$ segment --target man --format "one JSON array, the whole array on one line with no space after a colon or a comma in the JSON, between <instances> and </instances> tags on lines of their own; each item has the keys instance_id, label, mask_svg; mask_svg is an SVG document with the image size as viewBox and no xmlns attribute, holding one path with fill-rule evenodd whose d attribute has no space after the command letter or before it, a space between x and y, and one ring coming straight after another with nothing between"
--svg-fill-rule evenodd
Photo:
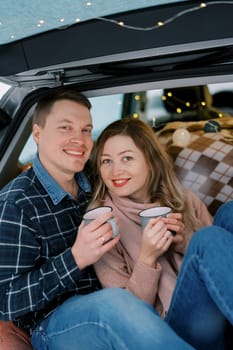
<instances>
[{"instance_id":1,"label":"man","mask_svg":"<svg viewBox=\"0 0 233 350\"><path fill-rule=\"evenodd\" d=\"M92 150L93 143L91 135L93 126L90 112L91 104L83 95L71 90L64 90L52 91L38 102L33 119L33 136L39 150L31 168L9 183L0 193L0 319L13 322L3 323L2 342L1 350L16 348L22 350L31 348L30 339L34 349L76 349L78 343L80 349L148 349L153 347L157 349L163 348L166 340L166 349L173 349L177 343L178 349L192 349L169 329L165 322L161 321L150 306L145 304L126 291L119 289L108 289L100 290L98 281L91 265L118 242L119 237L109 240L112 235L112 228L107 221L112 214L104 214L86 226L81 222L90 197L91 189L83 170Z\"/></svg>"}]
</instances>

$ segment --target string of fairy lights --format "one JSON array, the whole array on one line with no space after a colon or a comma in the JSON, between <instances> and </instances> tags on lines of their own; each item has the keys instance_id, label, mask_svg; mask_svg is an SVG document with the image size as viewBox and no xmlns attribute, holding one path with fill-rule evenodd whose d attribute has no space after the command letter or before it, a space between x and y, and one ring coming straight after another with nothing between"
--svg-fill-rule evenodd
<instances>
[{"instance_id":1,"label":"string of fairy lights","mask_svg":"<svg viewBox=\"0 0 233 350\"><path fill-rule=\"evenodd\" d=\"M158 20L156 24L152 26L146 27L142 27L130 25L121 20L120 21L100 16L101 17L96 17L93 19L107 22L121 27L127 29L138 31L150 31L155 30L163 26L167 25L181 17L197 11L201 11L206 8L215 5L233 5L233 1L231 0L226 1L222 0L214 1L200 2L199 4L176 13L172 16L166 19L162 19ZM70 20L66 18L62 17L58 19L59 25L54 27L59 28L65 27L82 22L82 19L77 17ZM52 29L53 25L45 18L41 18L36 20L35 26L41 30ZM90 8L94 5L94 1L86 1L85 6ZM17 34L11 33L10 37L11 41L17 39ZM0 29L4 23L0 20Z\"/></svg>"},{"instance_id":2,"label":"string of fairy lights","mask_svg":"<svg viewBox=\"0 0 233 350\"><path fill-rule=\"evenodd\" d=\"M233 5L233 1L226 1L223 0L219 1L209 1L208 3L204 2L201 2L198 6L194 6L190 8L181 11L172 16L165 20L159 20L155 25L147 27L142 27L134 26L126 24L122 21L118 21L113 19L109 19L105 17L98 17L97 19L115 24L115 25L123 27L128 29L142 31L151 31L157 29L170 23L183 16L191 13L192 12L199 11L207 7L214 5L224 5L222 4L229 5Z\"/></svg>"}]
</instances>

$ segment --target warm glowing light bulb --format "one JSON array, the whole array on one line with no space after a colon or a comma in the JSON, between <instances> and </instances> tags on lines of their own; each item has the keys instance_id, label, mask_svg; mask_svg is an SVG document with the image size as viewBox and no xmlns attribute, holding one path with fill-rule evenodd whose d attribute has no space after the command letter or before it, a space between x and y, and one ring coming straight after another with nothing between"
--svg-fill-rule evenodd
<instances>
[{"instance_id":1,"label":"warm glowing light bulb","mask_svg":"<svg viewBox=\"0 0 233 350\"><path fill-rule=\"evenodd\" d=\"M182 113L182 109L181 108L177 108L176 111L178 114Z\"/></svg>"},{"instance_id":2,"label":"warm glowing light bulb","mask_svg":"<svg viewBox=\"0 0 233 350\"><path fill-rule=\"evenodd\" d=\"M191 136L188 130L184 128L178 128L173 134L172 139L174 144L181 147L185 147L189 144L191 140Z\"/></svg>"},{"instance_id":3,"label":"warm glowing light bulb","mask_svg":"<svg viewBox=\"0 0 233 350\"><path fill-rule=\"evenodd\" d=\"M45 24L45 21L42 19L38 21L37 26L40 27Z\"/></svg>"},{"instance_id":4,"label":"warm glowing light bulb","mask_svg":"<svg viewBox=\"0 0 233 350\"><path fill-rule=\"evenodd\" d=\"M156 125L156 118L154 116L152 119L152 127L155 127Z\"/></svg>"},{"instance_id":5,"label":"warm glowing light bulb","mask_svg":"<svg viewBox=\"0 0 233 350\"><path fill-rule=\"evenodd\" d=\"M133 117L134 119L138 119L139 117L138 113L134 112L136 113L133 113Z\"/></svg>"},{"instance_id":6,"label":"warm glowing light bulb","mask_svg":"<svg viewBox=\"0 0 233 350\"><path fill-rule=\"evenodd\" d=\"M157 23L158 26L163 26L165 24L163 23L165 22L159 21Z\"/></svg>"},{"instance_id":7,"label":"warm glowing light bulb","mask_svg":"<svg viewBox=\"0 0 233 350\"><path fill-rule=\"evenodd\" d=\"M203 2L201 3L200 4L200 8L204 8L208 5L207 4Z\"/></svg>"},{"instance_id":8,"label":"warm glowing light bulb","mask_svg":"<svg viewBox=\"0 0 233 350\"><path fill-rule=\"evenodd\" d=\"M119 24L117 25L124 26L124 22L122 21L121 21L117 23Z\"/></svg>"}]
</instances>

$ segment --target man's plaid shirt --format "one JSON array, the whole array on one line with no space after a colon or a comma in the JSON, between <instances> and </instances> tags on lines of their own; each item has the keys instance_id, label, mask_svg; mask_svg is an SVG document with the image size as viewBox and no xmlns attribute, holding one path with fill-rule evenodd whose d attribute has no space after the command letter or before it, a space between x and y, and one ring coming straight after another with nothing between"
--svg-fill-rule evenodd
<instances>
[{"instance_id":1,"label":"man's plaid shirt","mask_svg":"<svg viewBox=\"0 0 233 350\"><path fill-rule=\"evenodd\" d=\"M73 258L71 251L71 247L77 235L77 229L81 222L90 197L90 186L84 173L77 173L77 181L79 185L78 202L74 201L71 196L60 187L48 173L36 156L32 168L22 174L12 181L0 191L0 315L0 319L7 320L13 320L18 325L30 332L39 320L43 318L66 299L72 295L89 293L99 288L99 284L92 268L80 271Z\"/></svg>"}]
</instances>

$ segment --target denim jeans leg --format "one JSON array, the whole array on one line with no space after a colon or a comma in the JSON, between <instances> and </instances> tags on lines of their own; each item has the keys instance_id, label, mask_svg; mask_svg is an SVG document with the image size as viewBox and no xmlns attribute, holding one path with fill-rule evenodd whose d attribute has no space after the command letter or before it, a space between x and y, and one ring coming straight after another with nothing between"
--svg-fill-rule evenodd
<instances>
[{"instance_id":1,"label":"denim jeans leg","mask_svg":"<svg viewBox=\"0 0 233 350\"><path fill-rule=\"evenodd\" d=\"M233 323L233 256L231 247L233 247L233 235L229 232L217 226L211 226L196 232L190 243L184 258L180 272L177 281L171 304L166 320L177 333L196 348L199 350L215 350L224 349L224 338L227 318L232 325Z\"/></svg>"},{"instance_id":2,"label":"denim jeans leg","mask_svg":"<svg viewBox=\"0 0 233 350\"><path fill-rule=\"evenodd\" d=\"M233 233L233 201L229 201L220 206L216 213L214 217L214 225L219 226Z\"/></svg>"},{"instance_id":3,"label":"denim jeans leg","mask_svg":"<svg viewBox=\"0 0 233 350\"><path fill-rule=\"evenodd\" d=\"M91 294L83 296L76 296L71 298L58 308L33 332L32 341L35 350L97 350L101 349L106 350L133 350L137 349L144 350L172 350L176 349L183 350L193 350L193 348L176 335L174 331L158 316L153 307L143 302L128 292L124 290L116 288L108 288Z\"/></svg>"}]
</instances>

